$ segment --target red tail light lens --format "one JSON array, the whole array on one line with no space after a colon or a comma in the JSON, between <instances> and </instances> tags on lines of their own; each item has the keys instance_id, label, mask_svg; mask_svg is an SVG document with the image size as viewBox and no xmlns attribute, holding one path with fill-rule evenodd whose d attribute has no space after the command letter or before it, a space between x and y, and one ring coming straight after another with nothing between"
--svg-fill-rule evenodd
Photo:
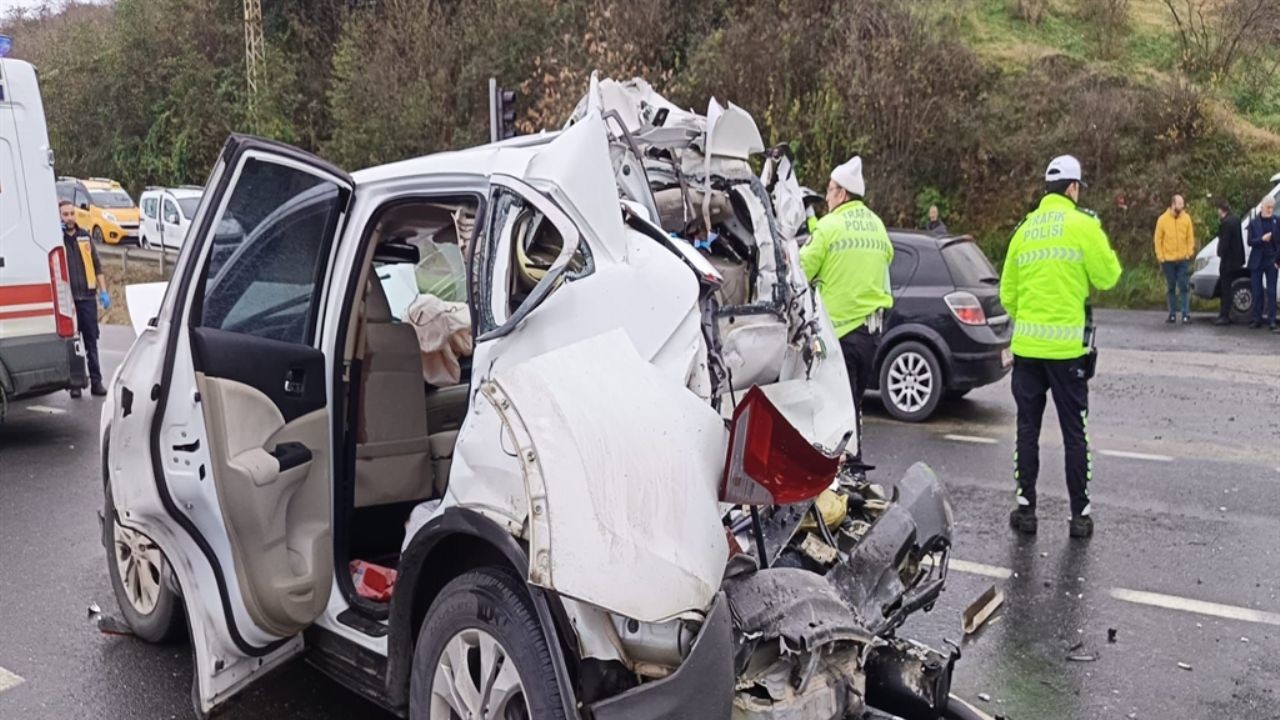
<instances>
[{"instance_id":1,"label":"red tail light lens","mask_svg":"<svg viewBox=\"0 0 1280 720\"><path fill-rule=\"evenodd\" d=\"M758 387L752 387L736 408L733 415L728 454L720 494L721 501L737 504L764 505L797 503L814 498L830 485L838 473L840 458L828 456L812 446L795 427L791 425Z\"/></svg>"},{"instance_id":2,"label":"red tail light lens","mask_svg":"<svg viewBox=\"0 0 1280 720\"><path fill-rule=\"evenodd\" d=\"M987 325L987 319L983 308L979 300L970 292L958 291L946 295L944 300L958 321L967 325Z\"/></svg>"},{"instance_id":3,"label":"red tail light lens","mask_svg":"<svg viewBox=\"0 0 1280 720\"><path fill-rule=\"evenodd\" d=\"M72 298L64 247L57 247L49 252L49 265L50 283L53 295L57 332L60 337L68 338L74 336L76 331L74 302Z\"/></svg>"}]
</instances>

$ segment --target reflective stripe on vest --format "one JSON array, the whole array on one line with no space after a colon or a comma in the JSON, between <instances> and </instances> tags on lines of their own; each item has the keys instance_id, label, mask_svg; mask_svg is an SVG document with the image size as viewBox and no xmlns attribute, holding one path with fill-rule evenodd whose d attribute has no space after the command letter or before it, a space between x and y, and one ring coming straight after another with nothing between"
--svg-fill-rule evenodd
<instances>
[{"instance_id":1,"label":"reflective stripe on vest","mask_svg":"<svg viewBox=\"0 0 1280 720\"><path fill-rule=\"evenodd\" d=\"M1018 254L1015 260L1020 268L1032 264L1045 261L1064 262L1082 264L1084 260L1083 251L1078 248L1056 247L1049 247L1030 250Z\"/></svg>"},{"instance_id":2,"label":"reflective stripe on vest","mask_svg":"<svg viewBox=\"0 0 1280 720\"><path fill-rule=\"evenodd\" d=\"M1014 331L1014 337L1020 337L1051 341L1069 341L1073 340L1083 345L1084 335L1084 328L1080 326L1071 326L1024 322L1015 322Z\"/></svg>"}]
</instances>

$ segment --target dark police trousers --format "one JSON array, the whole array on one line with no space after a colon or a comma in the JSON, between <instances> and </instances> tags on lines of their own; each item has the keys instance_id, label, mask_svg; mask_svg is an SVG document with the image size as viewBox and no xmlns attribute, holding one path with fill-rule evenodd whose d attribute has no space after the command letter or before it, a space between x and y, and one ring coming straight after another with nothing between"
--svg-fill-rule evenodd
<instances>
[{"instance_id":1,"label":"dark police trousers","mask_svg":"<svg viewBox=\"0 0 1280 720\"><path fill-rule=\"evenodd\" d=\"M98 311L98 301L95 297L84 299L77 298L74 302L76 310L78 328L84 345L89 374L92 383L101 383L102 377L100 366L98 344L99 334Z\"/></svg>"},{"instance_id":2,"label":"dark police trousers","mask_svg":"<svg viewBox=\"0 0 1280 720\"><path fill-rule=\"evenodd\" d=\"M855 459L861 462L864 437L862 430L862 414L863 396L868 389L875 369L875 357L880 338L880 333L870 333L865 324L839 338L840 344L853 393L853 398L856 417L858 444L858 451Z\"/></svg>"},{"instance_id":3,"label":"dark police trousers","mask_svg":"<svg viewBox=\"0 0 1280 720\"><path fill-rule=\"evenodd\" d=\"M849 383L854 389L854 414L858 423L858 454L853 459L860 462L863 458L863 398L872 383L872 373L876 372L876 349L879 345L879 333L869 333L866 325L862 325L857 330L846 334L840 340L840 350L845 356L845 369L849 374Z\"/></svg>"},{"instance_id":4,"label":"dark police trousers","mask_svg":"<svg viewBox=\"0 0 1280 720\"><path fill-rule=\"evenodd\" d=\"M1088 383L1083 377L1084 358L1072 360L1049 360L1015 357L1012 379L1012 389L1017 408L1017 433L1015 457L1015 472L1020 504L1036 505L1036 483L1040 467L1039 456L1039 441L1047 391L1052 393L1058 416L1064 443L1066 481L1073 515L1087 514L1089 503L1087 486L1092 474L1092 461L1087 437Z\"/></svg>"}]
</instances>

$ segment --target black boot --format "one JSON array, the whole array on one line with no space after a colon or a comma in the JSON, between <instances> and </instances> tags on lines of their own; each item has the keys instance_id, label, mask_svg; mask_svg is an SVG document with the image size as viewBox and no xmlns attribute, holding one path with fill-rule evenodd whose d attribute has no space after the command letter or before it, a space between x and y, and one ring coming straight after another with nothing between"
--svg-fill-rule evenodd
<instances>
[{"instance_id":1,"label":"black boot","mask_svg":"<svg viewBox=\"0 0 1280 720\"><path fill-rule=\"evenodd\" d=\"M90 390L91 395L100 397L107 395L107 390L100 380L92 383Z\"/></svg>"},{"instance_id":2,"label":"black boot","mask_svg":"<svg viewBox=\"0 0 1280 720\"><path fill-rule=\"evenodd\" d=\"M1036 516L1034 507L1020 505L1013 510L1010 515L1010 526L1015 530L1024 534L1032 535L1036 534L1038 527L1038 521Z\"/></svg>"},{"instance_id":3,"label":"black boot","mask_svg":"<svg viewBox=\"0 0 1280 720\"><path fill-rule=\"evenodd\" d=\"M1088 538L1092 536L1094 525L1092 517L1087 515L1072 516L1069 525L1069 533L1071 538Z\"/></svg>"},{"instance_id":4,"label":"black boot","mask_svg":"<svg viewBox=\"0 0 1280 720\"><path fill-rule=\"evenodd\" d=\"M82 396L82 392L81 388L77 387L72 387L69 391L71 398L76 399L80 398Z\"/></svg>"}]
</instances>

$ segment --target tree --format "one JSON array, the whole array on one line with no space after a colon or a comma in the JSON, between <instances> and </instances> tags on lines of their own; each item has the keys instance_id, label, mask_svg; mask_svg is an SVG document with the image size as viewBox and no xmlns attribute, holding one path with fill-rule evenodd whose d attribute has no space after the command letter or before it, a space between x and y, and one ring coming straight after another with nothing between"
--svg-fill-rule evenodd
<instances>
[{"instance_id":1,"label":"tree","mask_svg":"<svg viewBox=\"0 0 1280 720\"><path fill-rule=\"evenodd\" d=\"M1266 37L1259 32L1261 23L1273 9L1275 0L1163 0L1174 21L1181 50L1181 62L1184 69L1193 76L1213 80L1222 79L1230 75L1243 55L1257 44L1274 42L1274 35Z\"/></svg>"}]
</instances>

